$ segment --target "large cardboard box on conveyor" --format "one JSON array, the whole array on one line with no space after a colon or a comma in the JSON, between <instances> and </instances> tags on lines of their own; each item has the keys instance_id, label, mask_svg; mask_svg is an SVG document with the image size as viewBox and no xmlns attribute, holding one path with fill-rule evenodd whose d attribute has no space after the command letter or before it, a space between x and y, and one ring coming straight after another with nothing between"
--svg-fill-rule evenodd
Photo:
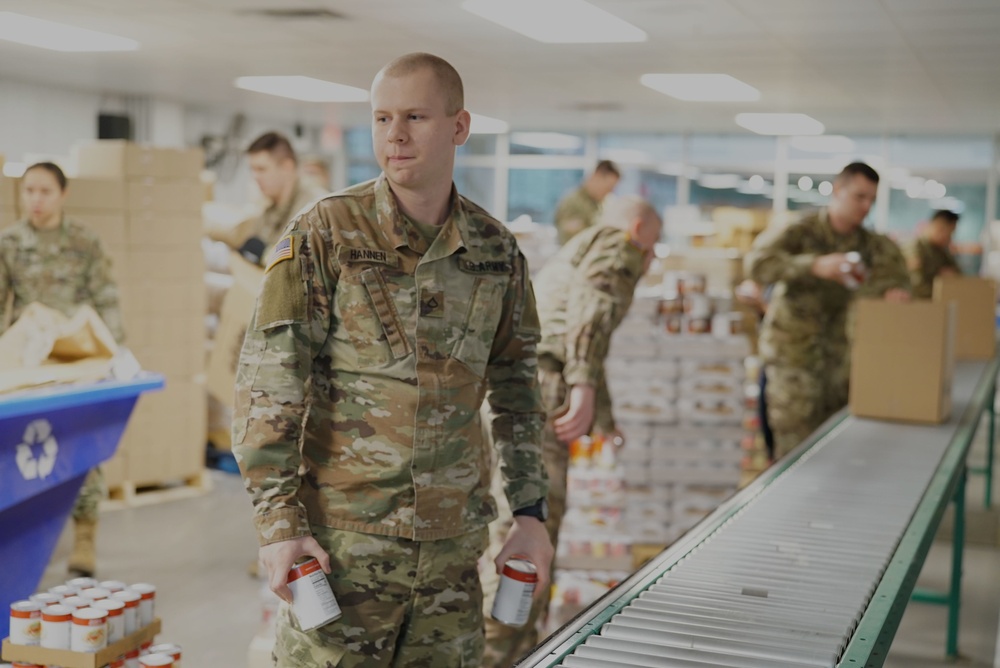
<instances>
[{"instance_id":1,"label":"large cardboard box on conveyor","mask_svg":"<svg viewBox=\"0 0 1000 668\"><path fill-rule=\"evenodd\" d=\"M923 423L939 423L949 419L952 407L951 392L955 358L954 349L956 310L953 304L925 301L906 303L891 303L883 300L861 299L857 304L851 364L850 389L850 411L860 417Z\"/></svg>"},{"instance_id":2,"label":"large cardboard box on conveyor","mask_svg":"<svg viewBox=\"0 0 1000 668\"><path fill-rule=\"evenodd\" d=\"M957 360L979 360L993 358L996 347L996 319L997 285L991 278L957 277L939 277L935 279L933 291L933 300L937 302L953 302L957 305L955 355Z\"/></svg>"}]
</instances>

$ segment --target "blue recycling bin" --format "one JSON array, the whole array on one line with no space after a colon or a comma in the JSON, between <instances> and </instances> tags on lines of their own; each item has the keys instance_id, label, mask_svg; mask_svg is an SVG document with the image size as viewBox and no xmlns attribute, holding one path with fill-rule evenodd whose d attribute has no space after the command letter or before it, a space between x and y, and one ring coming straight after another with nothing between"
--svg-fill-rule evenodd
<instances>
[{"instance_id":1,"label":"blue recycling bin","mask_svg":"<svg viewBox=\"0 0 1000 668\"><path fill-rule=\"evenodd\" d=\"M88 471L113 456L140 393L163 388L164 378L157 374L144 373L131 381L105 381L93 384L58 386L0 397L0 638L9 635L9 607L12 602L25 598L35 592Z\"/></svg>"}]
</instances>

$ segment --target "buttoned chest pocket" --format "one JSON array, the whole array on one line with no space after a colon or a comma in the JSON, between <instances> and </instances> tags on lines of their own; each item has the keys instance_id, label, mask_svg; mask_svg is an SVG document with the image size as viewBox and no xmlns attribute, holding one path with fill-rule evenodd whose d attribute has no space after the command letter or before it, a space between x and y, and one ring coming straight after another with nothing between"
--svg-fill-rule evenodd
<instances>
[{"instance_id":1,"label":"buttoned chest pocket","mask_svg":"<svg viewBox=\"0 0 1000 668\"><path fill-rule=\"evenodd\" d=\"M401 328L400 318L393 299L392 292L379 269L367 268L356 273L342 275L337 291L337 303L342 325L357 355L357 362L360 369L386 365L409 354L410 347Z\"/></svg>"},{"instance_id":2,"label":"buttoned chest pocket","mask_svg":"<svg viewBox=\"0 0 1000 668\"><path fill-rule=\"evenodd\" d=\"M18 270L13 280L17 294L20 298L32 301L42 301L47 304L57 306L63 302L68 303L87 301L86 287L86 273L89 257L84 253L70 249L57 254L40 252L34 249L24 249L18 255Z\"/></svg>"},{"instance_id":3,"label":"buttoned chest pocket","mask_svg":"<svg viewBox=\"0 0 1000 668\"><path fill-rule=\"evenodd\" d=\"M500 319L502 308L502 298L507 282L506 277L477 277L463 326L463 333L457 342L452 356L467 366L480 378L484 377Z\"/></svg>"}]
</instances>

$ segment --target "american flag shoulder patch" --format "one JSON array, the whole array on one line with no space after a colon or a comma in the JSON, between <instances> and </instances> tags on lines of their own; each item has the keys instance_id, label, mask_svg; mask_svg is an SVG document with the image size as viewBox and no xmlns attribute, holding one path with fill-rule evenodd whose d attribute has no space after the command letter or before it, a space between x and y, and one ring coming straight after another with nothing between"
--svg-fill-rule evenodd
<instances>
[{"instance_id":1,"label":"american flag shoulder patch","mask_svg":"<svg viewBox=\"0 0 1000 668\"><path fill-rule=\"evenodd\" d=\"M291 236L284 236L273 248L269 256L265 271L266 272L282 261L294 258L294 245Z\"/></svg>"}]
</instances>

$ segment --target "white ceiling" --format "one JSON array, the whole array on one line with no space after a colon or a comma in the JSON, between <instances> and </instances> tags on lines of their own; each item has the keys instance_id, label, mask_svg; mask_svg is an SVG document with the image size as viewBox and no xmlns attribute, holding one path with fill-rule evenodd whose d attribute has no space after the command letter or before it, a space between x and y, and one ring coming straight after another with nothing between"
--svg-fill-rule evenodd
<instances>
[{"instance_id":1,"label":"white ceiling","mask_svg":"<svg viewBox=\"0 0 1000 668\"><path fill-rule=\"evenodd\" d=\"M1000 133L1000 0L590 0L649 33L646 43L613 45L551 45L538 43L463 11L460 0L0 0L0 8L137 38L142 48L132 53L63 54L0 41L0 77L113 93L150 94L178 101L241 109L260 116L307 121L337 119L341 124L368 123L366 104L312 105L236 90L231 82L241 75L302 74L367 88L376 70L395 55L417 50L430 51L451 60L465 79L467 105L470 110L509 121L516 128L745 132L732 121L739 111L790 111L808 113L824 123L829 133ZM759 103L683 103L644 88L637 79L645 72L715 72L731 74L761 90ZM346 18L329 20L274 19L250 14L248 9L326 8ZM614 110L581 110L579 105L614 106Z\"/></svg>"}]
</instances>

